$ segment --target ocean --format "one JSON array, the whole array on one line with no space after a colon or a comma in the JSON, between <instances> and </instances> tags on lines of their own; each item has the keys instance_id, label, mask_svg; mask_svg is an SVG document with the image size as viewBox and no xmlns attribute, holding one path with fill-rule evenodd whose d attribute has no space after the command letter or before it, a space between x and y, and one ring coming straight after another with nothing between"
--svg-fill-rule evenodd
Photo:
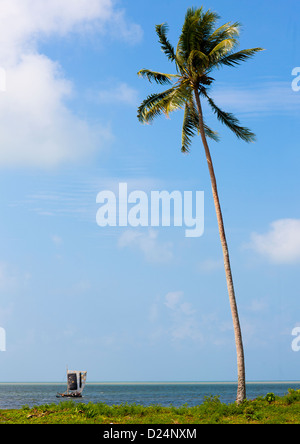
<instances>
[{"instance_id":1,"label":"ocean","mask_svg":"<svg viewBox=\"0 0 300 444\"><path fill-rule=\"evenodd\" d=\"M83 397L74 402L95 403L103 402L109 405L117 405L126 403L131 404L149 405L158 404L164 406L168 406L172 405L177 407L186 404L190 406L194 406L202 403L206 396L219 396L221 402L230 403L235 401L237 387L235 383L189 383L163 383L88 383L84 390ZM2 383L0 386L0 409L17 409L26 405L30 407L37 405L56 403L62 402L62 398L57 398L56 393L65 391L66 385L51 383ZM271 391L276 395L282 396L288 393L288 389L300 389L300 382L251 382L247 384L247 399L253 399L259 396L264 396Z\"/></svg>"}]
</instances>

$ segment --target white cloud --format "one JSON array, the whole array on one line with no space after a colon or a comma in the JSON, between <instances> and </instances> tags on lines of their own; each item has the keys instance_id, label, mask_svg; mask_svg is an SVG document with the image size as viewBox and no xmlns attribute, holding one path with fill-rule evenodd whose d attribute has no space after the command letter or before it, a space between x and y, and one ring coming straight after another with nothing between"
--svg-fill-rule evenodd
<instances>
[{"instance_id":1,"label":"white cloud","mask_svg":"<svg viewBox=\"0 0 300 444\"><path fill-rule=\"evenodd\" d=\"M146 232L135 230L126 230L121 236L118 243L120 248L130 247L143 253L146 260L153 263L163 263L167 262L171 260L173 256L172 249L172 244L168 242L158 242L158 234L153 230L149 230Z\"/></svg>"},{"instance_id":2,"label":"white cloud","mask_svg":"<svg viewBox=\"0 0 300 444\"><path fill-rule=\"evenodd\" d=\"M124 10L117 10L112 14L111 21L111 27L112 33L115 38L123 39L129 43L134 44L140 41L143 35L143 31L140 25L128 22L125 17L125 13Z\"/></svg>"},{"instance_id":3,"label":"white cloud","mask_svg":"<svg viewBox=\"0 0 300 444\"><path fill-rule=\"evenodd\" d=\"M283 219L272 222L270 226L270 230L264 234L253 233L251 237L251 242L249 247L267 258L274 263L295 263L300 261L300 219Z\"/></svg>"},{"instance_id":4,"label":"white cloud","mask_svg":"<svg viewBox=\"0 0 300 444\"><path fill-rule=\"evenodd\" d=\"M180 300L183 296L183 292L179 291L180 292L169 292L166 296L164 305L172 310L176 309L180 301Z\"/></svg>"},{"instance_id":5,"label":"white cloud","mask_svg":"<svg viewBox=\"0 0 300 444\"><path fill-rule=\"evenodd\" d=\"M6 92L1 95L0 106L0 144L2 148L0 152L0 165L11 166L11 165L52 167L62 162L77 160L85 154L91 153L97 146L102 137L106 140L110 138L110 130L97 126L93 127L73 114L64 104L64 100L71 95L72 89L71 83L64 79L60 74L58 65L44 56L36 54L31 54L22 57L21 63L7 70L8 83Z\"/></svg>"},{"instance_id":6,"label":"white cloud","mask_svg":"<svg viewBox=\"0 0 300 444\"><path fill-rule=\"evenodd\" d=\"M1 52L0 61L4 55L6 62L8 59L12 61L21 54L25 52L30 52L35 51L39 38L55 34L63 36L71 32L89 32L92 30L97 30L97 32L108 32L110 27L112 33L118 38L133 42L141 39L142 31L140 26L133 23L129 23L125 16L125 11L115 8L113 0L21 0L0 0L0 8L1 12L0 23L0 40Z\"/></svg>"},{"instance_id":7,"label":"white cloud","mask_svg":"<svg viewBox=\"0 0 300 444\"><path fill-rule=\"evenodd\" d=\"M72 32L89 32L93 31L114 34L119 38L131 42L137 41L141 36L141 28L137 25L128 23L123 10L116 9L112 0L0 0L0 66L5 69L7 87L0 97L0 166L35 166L46 167L77 160L92 153L97 149L111 137L110 130L100 125L92 125L75 115L66 104L66 100L72 97L74 92L72 83L66 79L59 65L37 51L39 41L53 35L64 36ZM127 93L124 89L124 100Z\"/></svg>"},{"instance_id":8,"label":"white cloud","mask_svg":"<svg viewBox=\"0 0 300 444\"><path fill-rule=\"evenodd\" d=\"M123 82L124 83L119 83L115 85L108 89L103 89L99 91L94 92L95 98L98 102L103 103L110 103L114 106L120 103L123 103L131 105L136 106L138 102L138 91L130 86Z\"/></svg>"}]
</instances>

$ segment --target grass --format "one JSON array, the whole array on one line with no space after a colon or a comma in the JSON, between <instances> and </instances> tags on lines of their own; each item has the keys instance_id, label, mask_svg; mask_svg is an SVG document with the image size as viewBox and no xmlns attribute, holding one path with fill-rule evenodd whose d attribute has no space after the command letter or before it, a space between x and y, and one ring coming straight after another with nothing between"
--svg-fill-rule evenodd
<instances>
[{"instance_id":1,"label":"grass","mask_svg":"<svg viewBox=\"0 0 300 444\"><path fill-rule=\"evenodd\" d=\"M201 405L191 407L187 405L179 407L170 406L164 407L159 405L145 406L133 404L126 404L109 406L103 403L87 404L71 401L32 407L25 406L21 409L15 410L0 410L0 424L116 424L207 424L212 423L225 424L300 424L300 390L289 390L285 396L279 397L271 393L253 400L247 400L239 406L235 403L227 404L220 402L219 397L206 397Z\"/></svg>"}]
</instances>

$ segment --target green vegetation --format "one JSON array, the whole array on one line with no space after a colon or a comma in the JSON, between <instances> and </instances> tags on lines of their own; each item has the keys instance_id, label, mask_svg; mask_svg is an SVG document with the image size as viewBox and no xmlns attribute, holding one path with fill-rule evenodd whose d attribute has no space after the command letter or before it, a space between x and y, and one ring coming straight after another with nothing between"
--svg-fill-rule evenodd
<instances>
[{"instance_id":1,"label":"green vegetation","mask_svg":"<svg viewBox=\"0 0 300 444\"><path fill-rule=\"evenodd\" d=\"M247 423L280 424L295 424L300 423L300 390L294 390L290 389L286 395L282 397L276 396L272 393L268 393L265 397L259 397L254 400L247 400L240 404L235 403L229 404L221 403L218 396L206 397L202 404L194 407L186 405L180 407L152 405L147 407L135 404L131 405L127 404L109 406L102 403L94 404L90 403L86 404L72 401L34 407L30 409L27 405L18 410L0 410L0 423L5 424L86 424L90 423L101 424L204 424L212 423L229 424Z\"/></svg>"}]
</instances>

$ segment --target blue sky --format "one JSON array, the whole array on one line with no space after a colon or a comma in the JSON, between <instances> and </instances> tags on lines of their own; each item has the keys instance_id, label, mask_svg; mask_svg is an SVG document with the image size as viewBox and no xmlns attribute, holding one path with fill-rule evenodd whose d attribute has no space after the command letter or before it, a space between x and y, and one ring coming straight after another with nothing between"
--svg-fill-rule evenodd
<instances>
[{"instance_id":1,"label":"blue sky","mask_svg":"<svg viewBox=\"0 0 300 444\"><path fill-rule=\"evenodd\" d=\"M230 21L242 22L241 48L262 47L267 49L237 69L226 68L213 74L216 80L213 96L221 107L234 113L257 134L257 143L248 145L239 141L209 115L208 121L221 134L221 141L210 143L222 204L244 341L247 380L299 380L300 354L292 350L292 330L300 324L299 302L300 226L299 191L299 133L300 93L292 90L292 70L300 65L298 20L300 9L299 1L262 1L213 0L200 3L183 0L140 2L133 0L75 0L33 2L26 0L0 0L0 64L6 71L6 91L0 93L0 187L1 193L0 242L0 326L6 331L6 351L0 352L0 381L64 381L65 366L88 370L88 381L234 381L236 377L236 353L219 237L208 172L200 139L195 137L189 156L180 153L182 113L159 119L151 126L142 126L136 118L137 107L147 95L162 88L137 77L137 71L144 68L168 72L175 72L160 49L155 32L155 24L168 22L170 39L175 46L188 6L200 6L217 11L221 17L220 24ZM127 183L129 190L205 191L205 232L201 238L185 238L183 227L99 227L96 222L98 192L105 190L116 190L121 182Z\"/></svg>"}]
</instances>

